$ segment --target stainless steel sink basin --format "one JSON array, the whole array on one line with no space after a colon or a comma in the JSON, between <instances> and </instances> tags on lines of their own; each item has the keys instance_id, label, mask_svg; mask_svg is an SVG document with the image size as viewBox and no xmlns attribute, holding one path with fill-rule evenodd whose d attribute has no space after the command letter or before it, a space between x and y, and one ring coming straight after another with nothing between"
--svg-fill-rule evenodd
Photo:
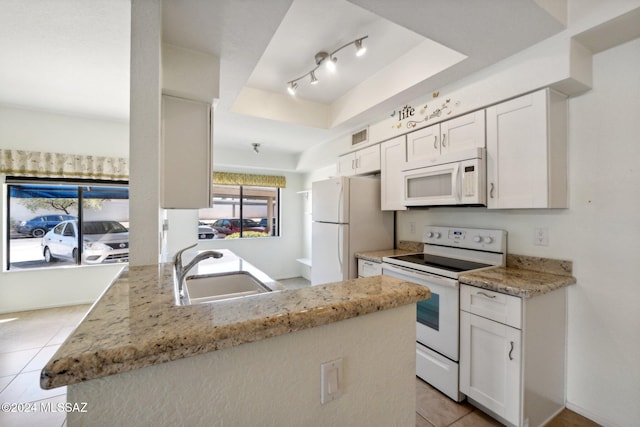
<instances>
[{"instance_id":1,"label":"stainless steel sink basin","mask_svg":"<svg viewBox=\"0 0 640 427\"><path fill-rule=\"evenodd\" d=\"M184 295L180 299L180 303L184 305L189 305L222 300L257 294L272 291L248 272L233 272L231 273L225 273L206 275L186 276L184 286Z\"/></svg>"}]
</instances>

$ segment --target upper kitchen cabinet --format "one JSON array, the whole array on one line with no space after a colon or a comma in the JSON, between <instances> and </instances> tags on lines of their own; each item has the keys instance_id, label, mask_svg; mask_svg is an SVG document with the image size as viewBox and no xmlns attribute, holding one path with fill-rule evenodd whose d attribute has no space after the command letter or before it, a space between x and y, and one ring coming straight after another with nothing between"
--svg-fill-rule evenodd
<instances>
[{"instance_id":1,"label":"upper kitchen cabinet","mask_svg":"<svg viewBox=\"0 0 640 427\"><path fill-rule=\"evenodd\" d=\"M381 206L382 210L406 210L407 208L404 204L404 181L402 172L406 163L406 136L400 136L380 144L381 174Z\"/></svg>"},{"instance_id":2,"label":"upper kitchen cabinet","mask_svg":"<svg viewBox=\"0 0 640 427\"><path fill-rule=\"evenodd\" d=\"M567 106L566 97L550 89L544 89L486 108L487 120L487 200L488 208L500 209L517 208L567 208Z\"/></svg>"},{"instance_id":3,"label":"upper kitchen cabinet","mask_svg":"<svg viewBox=\"0 0 640 427\"><path fill-rule=\"evenodd\" d=\"M161 208L194 209L210 207L212 198L212 122L211 105L203 102L163 95L162 100L161 185Z\"/></svg>"},{"instance_id":4,"label":"upper kitchen cabinet","mask_svg":"<svg viewBox=\"0 0 640 427\"><path fill-rule=\"evenodd\" d=\"M212 128L213 124L212 107L219 95L219 58L210 54L164 43L162 47L162 88L161 171L161 208L192 209L211 207L212 175Z\"/></svg>"},{"instance_id":5,"label":"upper kitchen cabinet","mask_svg":"<svg viewBox=\"0 0 640 427\"><path fill-rule=\"evenodd\" d=\"M380 161L380 145L378 144L340 156L338 159L337 171L339 176L348 176L368 174L380 171L381 164Z\"/></svg>"},{"instance_id":6,"label":"upper kitchen cabinet","mask_svg":"<svg viewBox=\"0 0 640 427\"><path fill-rule=\"evenodd\" d=\"M407 135L407 161L417 167L430 164L440 160L442 156L479 147L485 147L485 110L480 110L412 132Z\"/></svg>"}]
</instances>

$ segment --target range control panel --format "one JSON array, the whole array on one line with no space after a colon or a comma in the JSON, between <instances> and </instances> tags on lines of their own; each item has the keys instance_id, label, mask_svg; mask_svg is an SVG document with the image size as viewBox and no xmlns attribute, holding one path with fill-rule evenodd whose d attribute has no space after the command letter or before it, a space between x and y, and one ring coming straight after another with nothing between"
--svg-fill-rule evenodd
<instances>
[{"instance_id":1,"label":"range control panel","mask_svg":"<svg viewBox=\"0 0 640 427\"><path fill-rule=\"evenodd\" d=\"M426 226L424 230L423 242L427 244L432 244L442 246L457 247L462 248L501 253L506 253L506 231L502 230L483 229L452 227Z\"/></svg>"}]
</instances>

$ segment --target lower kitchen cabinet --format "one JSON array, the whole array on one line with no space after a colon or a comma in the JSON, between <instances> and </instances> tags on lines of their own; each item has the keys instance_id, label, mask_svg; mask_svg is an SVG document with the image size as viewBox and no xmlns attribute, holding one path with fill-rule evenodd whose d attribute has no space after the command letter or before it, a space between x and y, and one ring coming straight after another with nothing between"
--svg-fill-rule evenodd
<instances>
[{"instance_id":1,"label":"lower kitchen cabinet","mask_svg":"<svg viewBox=\"0 0 640 427\"><path fill-rule=\"evenodd\" d=\"M380 275L382 274L382 264L380 263L367 260L363 259L358 259L358 277L368 277Z\"/></svg>"},{"instance_id":2,"label":"lower kitchen cabinet","mask_svg":"<svg viewBox=\"0 0 640 427\"><path fill-rule=\"evenodd\" d=\"M461 369L460 386L461 392L511 423L518 424L520 408L521 336L521 330L462 311L460 315L461 335Z\"/></svg>"},{"instance_id":3,"label":"lower kitchen cabinet","mask_svg":"<svg viewBox=\"0 0 640 427\"><path fill-rule=\"evenodd\" d=\"M483 409L509 425L524 427L542 426L565 407L566 298L566 290L560 289L532 298L521 298L462 284L460 307L460 391L467 396L471 403Z\"/></svg>"}]
</instances>

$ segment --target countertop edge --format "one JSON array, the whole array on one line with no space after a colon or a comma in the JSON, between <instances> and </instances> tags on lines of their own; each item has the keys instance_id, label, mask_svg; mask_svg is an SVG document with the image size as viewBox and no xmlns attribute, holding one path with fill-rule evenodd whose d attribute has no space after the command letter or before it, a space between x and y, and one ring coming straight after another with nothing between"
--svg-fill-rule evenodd
<instances>
[{"instance_id":1,"label":"countertop edge","mask_svg":"<svg viewBox=\"0 0 640 427\"><path fill-rule=\"evenodd\" d=\"M430 294L428 289L411 283L387 277L377 276L373 278L357 279L313 287L315 292L320 292L329 302L309 307L302 305L297 308L222 326L213 326L182 334L159 338L140 344L129 344L71 354L52 359L41 372L41 388L48 389L74 384L87 380L96 379L141 368L223 349L340 321L417 302L428 298ZM366 286L365 281L372 285L383 288L379 294L359 295L347 299L339 297L341 287ZM287 291L289 299L297 290L287 290L273 295L274 298L284 298ZM220 304L230 304L228 300ZM306 294L302 291L301 298Z\"/></svg>"},{"instance_id":2,"label":"countertop edge","mask_svg":"<svg viewBox=\"0 0 640 427\"><path fill-rule=\"evenodd\" d=\"M464 273L459 276L460 283L514 296L526 299L542 295L561 288L578 283L574 276L556 274L510 267L493 267L482 270L468 273Z\"/></svg>"}]
</instances>

